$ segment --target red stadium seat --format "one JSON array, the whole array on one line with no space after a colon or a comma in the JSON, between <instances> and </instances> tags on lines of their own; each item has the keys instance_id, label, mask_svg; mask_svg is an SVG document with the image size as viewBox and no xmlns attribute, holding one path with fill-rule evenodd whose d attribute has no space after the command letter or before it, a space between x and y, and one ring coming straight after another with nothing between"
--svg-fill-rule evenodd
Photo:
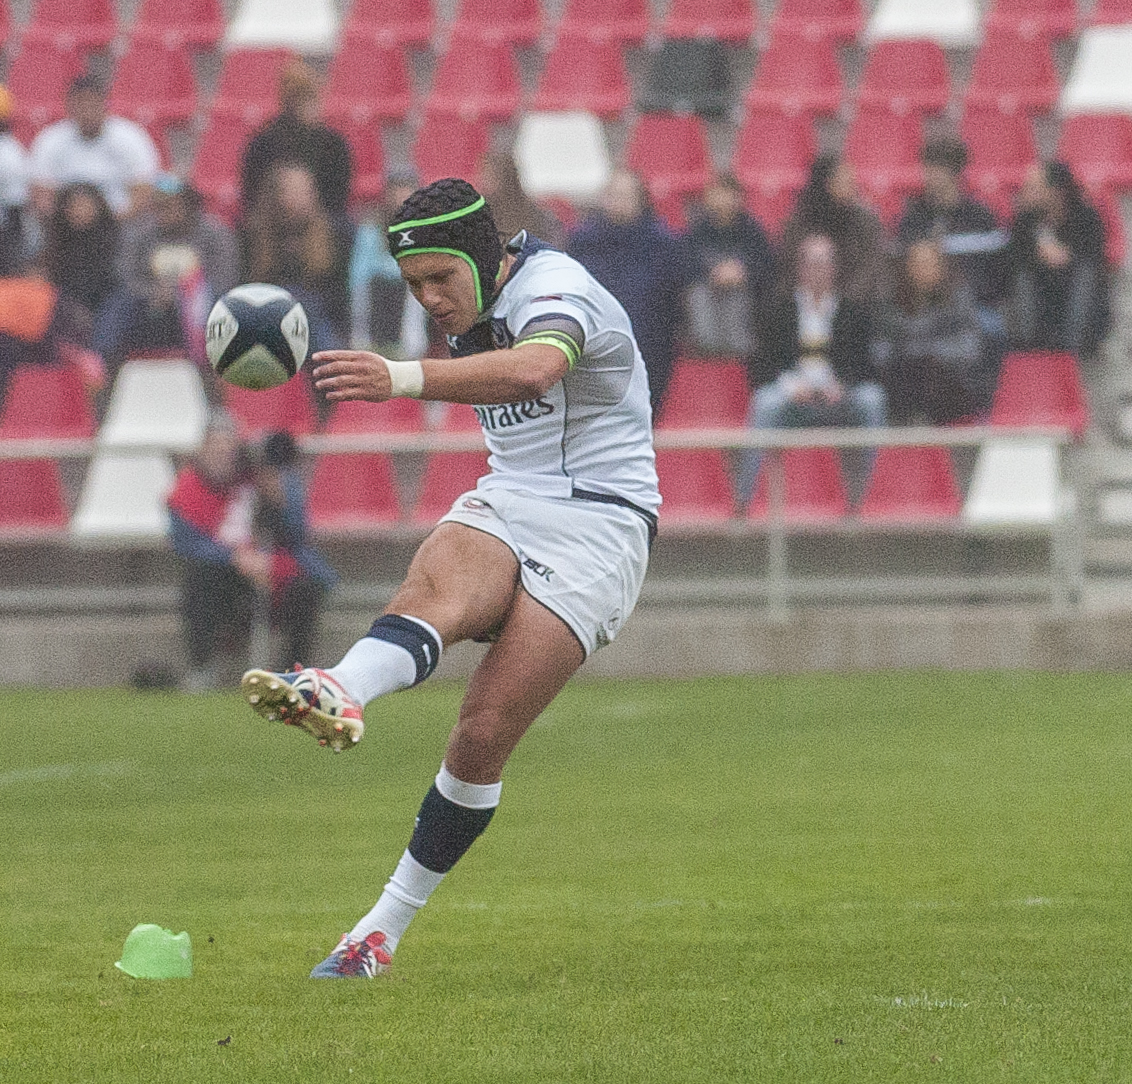
<instances>
[{"instance_id":1,"label":"red stadium seat","mask_svg":"<svg viewBox=\"0 0 1132 1084\"><path fill-rule=\"evenodd\" d=\"M921 186L923 173L920 158L923 137L920 113L896 114L883 109L867 108L859 111L848 132L845 143L845 157L853 167L858 182L864 194L885 220L891 224L898 218L907 195Z\"/></svg>"},{"instance_id":2,"label":"red stadium seat","mask_svg":"<svg viewBox=\"0 0 1132 1084\"><path fill-rule=\"evenodd\" d=\"M225 54L218 80L216 94L210 112L212 116L238 117L246 123L259 127L278 112L280 76L286 64L296 56L291 50L279 48L262 49L239 49Z\"/></svg>"},{"instance_id":3,"label":"red stadium seat","mask_svg":"<svg viewBox=\"0 0 1132 1084\"><path fill-rule=\"evenodd\" d=\"M812 39L781 33L775 35L759 62L754 79L746 95L746 105L752 109L777 109L793 113L831 115L837 111L843 96L843 83L833 43L824 39Z\"/></svg>"},{"instance_id":4,"label":"red stadium seat","mask_svg":"<svg viewBox=\"0 0 1132 1084\"><path fill-rule=\"evenodd\" d=\"M37 0L30 20L23 32L23 41L47 41L62 47L72 47L84 52L105 49L115 38L118 30L117 17L113 0Z\"/></svg>"},{"instance_id":5,"label":"red stadium seat","mask_svg":"<svg viewBox=\"0 0 1132 1084\"><path fill-rule=\"evenodd\" d=\"M259 123L244 119L241 115L229 116L211 116L198 143L191 175L192 184L204 199L209 210L232 224L239 213L241 194L241 166L244 149Z\"/></svg>"},{"instance_id":6,"label":"red stadium seat","mask_svg":"<svg viewBox=\"0 0 1132 1084\"><path fill-rule=\"evenodd\" d=\"M411 83L404 50L398 47L376 46L372 40L356 35L346 36L340 49L331 62L322 98L323 114L330 123L348 118L357 123L368 123L377 120L404 121L412 103Z\"/></svg>"},{"instance_id":7,"label":"red stadium seat","mask_svg":"<svg viewBox=\"0 0 1132 1084\"><path fill-rule=\"evenodd\" d=\"M438 115L426 115L414 145L412 155L422 185L449 176L461 177L474 184L478 183L479 166L490 147L490 129L484 120L468 120L458 117Z\"/></svg>"},{"instance_id":8,"label":"red stadium seat","mask_svg":"<svg viewBox=\"0 0 1132 1084\"><path fill-rule=\"evenodd\" d=\"M1044 38L1028 38L1006 31L988 32L974 60L972 74L965 98L968 105L996 108L1004 112L1022 111L1047 112L1055 105L1060 93L1060 84L1048 41Z\"/></svg>"},{"instance_id":9,"label":"red stadium seat","mask_svg":"<svg viewBox=\"0 0 1132 1084\"><path fill-rule=\"evenodd\" d=\"M309 490L309 514L312 527L318 531L333 533L364 532L396 523L402 517L393 462L389 455L366 453L323 454L316 461ZM401 399L379 404L364 402L335 403L326 428L328 434L419 432L423 427L423 410L420 401Z\"/></svg>"},{"instance_id":10,"label":"red stadium seat","mask_svg":"<svg viewBox=\"0 0 1132 1084\"><path fill-rule=\"evenodd\" d=\"M793 189L762 190L748 186L745 204L747 211L756 218L766 231L775 239L780 238L796 204L798 190Z\"/></svg>"},{"instance_id":11,"label":"red stadium seat","mask_svg":"<svg viewBox=\"0 0 1132 1084\"><path fill-rule=\"evenodd\" d=\"M431 455L426 466L419 496L410 519L417 526L431 525L448 511L454 501L461 493L474 489L479 478L488 472L486 452L436 452ZM471 407L451 404L448 409L443 427L444 432L471 432L480 431L479 421Z\"/></svg>"},{"instance_id":12,"label":"red stadium seat","mask_svg":"<svg viewBox=\"0 0 1132 1084\"><path fill-rule=\"evenodd\" d=\"M108 99L108 109L112 113L124 116L146 126L162 127L187 123L197 113L197 90L190 56L180 48L170 48L157 40L142 38L132 40L127 51L118 63Z\"/></svg>"},{"instance_id":13,"label":"red stadium seat","mask_svg":"<svg viewBox=\"0 0 1132 1084\"><path fill-rule=\"evenodd\" d=\"M987 15L985 24L988 30L1003 30L1031 38L1057 38L1066 37L1074 33L1077 27L1077 9L1076 0L995 0Z\"/></svg>"},{"instance_id":14,"label":"red stadium seat","mask_svg":"<svg viewBox=\"0 0 1132 1084\"><path fill-rule=\"evenodd\" d=\"M501 120L511 119L518 110L522 93L518 68L512 46L505 42L489 42L480 40L467 29L455 31L450 38L446 52L439 60L432 87L426 99L425 108L429 114L461 117L468 120L480 119Z\"/></svg>"},{"instance_id":15,"label":"red stadium seat","mask_svg":"<svg viewBox=\"0 0 1132 1084\"><path fill-rule=\"evenodd\" d=\"M1132 24L1132 0L1097 0L1089 19L1089 25L1094 26L1123 25Z\"/></svg>"},{"instance_id":16,"label":"red stadium seat","mask_svg":"<svg viewBox=\"0 0 1132 1084\"><path fill-rule=\"evenodd\" d=\"M371 203L379 199L385 188L384 155L381 136L381 128L376 120L361 121L345 116L331 122L331 126L344 136L351 151L353 166L352 184L350 196L355 205Z\"/></svg>"},{"instance_id":17,"label":"red stadium seat","mask_svg":"<svg viewBox=\"0 0 1132 1084\"><path fill-rule=\"evenodd\" d=\"M609 120L617 119L631 102L631 90L620 43L611 40L595 41L574 31L561 31L547 57L532 105L535 110L548 111L583 110Z\"/></svg>"},{"instance_id":18,"label":"red stadium seat","mask_svg":"<svg viewBox=\"0 0 1132 1084\"><path fill-rule=\"evenodd\" d=\"M676 362L658 417L657 427L661 429L682 429L702 427L725 428L743 428L750 397L745 366L736 360L706 360L683 358Z\"/></svg>"},{"instance_id":19,"label":"red stadium seat","mask_svg":"<svg viewBox=\"0 0 1132 1084\"><path fill-rule=\"evenodd\" d=\"M301 375L273 388L255 391L241 388L228 384L222 384L224 404L235 420L243 436L247 438L256 438L273 431L285 431L294 436L310 434L316 429L316 416L309 379L305 375Z\"/></svg>"},{"instance_id":20,"label":"red stadium seat","mask_svg":"<svg viewBox=\"0 0 1132 1084\"><path fill-rule=\"evenodd\" d=\"M858 514L864 520L908 523L952 519L960 513L962 500L955 478L949 449L942 447L886 447L879 449Z\"/></svg>"},{"instance_id":21,"label":"red stadium seat","mask_svg":"<svg viewBox=\"0 0 1132 1084\"><path fill-rule=\"evenodd\" d=\"M776 110L755 110L749 112L738 133L731 168L736 178L748 188L769 192L787 191L793 194L804 186L817 150L817 145L811 118L805 115L789 114Z\"/></svg>"},{"instance_id":22,"label":"red stadium seat","mask_svg":"<svg viewBox=\"0 0 1132 1084\"><path fill-rule=\"evenodd\" d=\"M359 34L375 40L382 47L427 46L434 34L435 20L432 0L355 0L345 19L344 29L345 35Z\"/></svg>"},{"instance_id":23,"label":"red stadium seat","mask_svg":"<svg viewBox=\"0 0 1132 1084\"><path fill-rule=\"evenodd\" d=\"M18 366L10 377L0 416L0 439L63 438L92 438L96 428L95 417L80 376L72 366Z\"/></svg>"},{"instance_id":24,"label":"red stadium seat","mask_svg":"<svg viewBox=\"0 0 1132 1084\"><path fill-rule=\"evenodd\" d=\"M993 401L990 420L992 425L1011 427L1038 426L1064 426L1080 436L1090 423L1088 405L1076 360L1071 354L1035 351L1011 353L1003 361Z\"/></svg>"},{"instance_id":25,"label":"red stadium seat","mask_svg":"<svg viewBox=\"0 0 1132 1084\"><path fill-rule=\"evenodd\" d=\"M658 203L702 190L711 179L713 172L704 123L699 116L651 112L640 117L630 137L627 154L628 166L642 177L654 201Z\"/></svg>"},{"instance_id":26,"label":"red stadium seat","mask_svg":"<svg viewBox=\"0 0 1132 1084\"><path fill-rule=\"evenodd\" d=\"M537 41L542 31L542 14L539 0L461 0L456 19L456 28L484 41L505 42L520 46L530 46Z\"/></svg>"},{"instance_id":27,"label":"red stadium seat","mask_svg":"<svg viewBox=\"0 0 1132 1084\"><path fill-rule=\"evenodd\" d=\"M665 526L716 523L730 520L735 515L735 500L724 453L718 450L661 450L656 453L656 465L662 501L662 522Z\"/></svg>"},{"instance_id":28,"label":"red stadium seat","mask_svg":"<svg viewBox=\"0 0 1132 1084\"><path fill-rule=\"evenodd\" d=\"M703 37L741 45L747 43L753 35L757 26L757 14L751 0L671 0L660 31L662 36L669 39L682 39Z\"/></svg>"},{"instance_id":29,"label":"red stadium seat","mask_svg":"<svg viewBox=\"0 0 1132 1084\"><path fill-rule=\"evenodd\" d=\"M59 467L54 459L26 459L22 460L0 460L0 535L23 537L57 533L65 529L68 522L68 515L64 499Z\"/></svg>"},{"instance_id":30,"label":"red stadium seat","mask_svg":"<svg viewBox=\"0 0 1132 1084\"><path fill-rule=\"evenodd\" d=\"M814 38L818 37L833 41L848 43L857 39L864 29L865 21L860 0L780 0L772 27L772 32L786 31Z\"/></svg>"},{"instance_id":31,"label":"red stadium seat","mask_svg":"<svg viewBox=\"0 0 1132 1084\"><path fill-rule=\"evenodd\" d=\"M950 76L945 52L937 42L928 40L914 41L891 40L878 42L869 53L858 92L858 104L863 107L886 108L896 113L913 112L928 114L942 113L947 108L951 92Z\"/></svg>"},{"instance_id":32,"label":"red stadium seat","mask_svg":"<svg viewBox=\"0 0 1132 1084\"><path fill-rule=\"evenodd\" d=\"M787 449L781 452L785 485L784 515L787 522L798 524L818 524L834 522L846 517L849 505L837 450L829 448ZM748 520L765 521L770 515L769 481L770 454L764 456L753 498L748 510Z\"/></svg>"},{"instance_id":33,"label":"red stadium seat","mask_svg":"<svg viewBox=\"0 0 1132 1084\"><path fill-rule=\"evenodd\" d=\"M0 47L7 46L13 37L13 27L8 0L0 0Z\"/></svg>"},{"instance_id":34,"label":"red stadium seat","mask_svg":"<svg viewBox=\"0 0 1132 1084\"><path fill-rule=\"evenodd\" d=\"M158 41L170 48L188 47L196 49L211 48L218 43L225 30L224 14L219 0L143 0L131 31L132 37Z\"/></svg>"},{"instance_id":35,"label":"red stadium seat","mask_svg":"<svg viewBox=\"0 0 1132 1084\"><path fill-rule=\"evenodd\" d=\"M1021 184L1027 172L1038 159L1032 121L1026 113L1001 113L996 110L968 108L963 117L959 131L970 155L964 177L975 195L986 203L1001 217L1010 219L1013 194Z\"/></svg>"},{"instance_id":36,"label":"red stadium seat","mask_svg":"<svg viewBox=\"0 0 1132 1084\"><path fill-rule=\"evenodd\" d=\"M1061 128L1056 157L1070 166L1078 179L1091 188L1099 187L1120 190L1132 187L1132 118L1124 114L1080 114L1066 118Z\"/></svg>"},{"instance_id":37,"label":"red stadium seat","mask_svg":"<svg viewBox=\"0 0 1132 1084\"><path fill-rule=\"evenodd\" d=\"M69 85L83 71L83 61L74 47L61 47L50 41L24 41L9 70L8 87L14 99L12 123L16 136L27 144L41 128L62 118L65 113L65 98Z\"/></svg>"},{"instance_id":38,"label":"red stadium seat","mask_svg":"<svg viewBox=\"0 0 1132 1084\"><path fill-rule=\"evenodd\" d=\"M565 9L558 31L583 34L593 39L619 42L625 45L638 45L642 43L649 29L650 21L648 0L566 0Z\"/></svg>"}]
</instances>

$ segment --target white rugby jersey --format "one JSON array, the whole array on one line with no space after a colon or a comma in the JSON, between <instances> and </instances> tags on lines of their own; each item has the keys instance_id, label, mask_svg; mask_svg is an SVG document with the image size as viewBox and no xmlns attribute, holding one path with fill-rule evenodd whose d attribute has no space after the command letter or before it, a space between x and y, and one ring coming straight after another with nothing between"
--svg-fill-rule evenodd
<instances>
[{"instance_id":1,"label":"white rugby jersey","mask_svg":"<svg viewBox=\"0 0 1132 1084\"><path fill-rule=\"evenodd\" d=\"M480 482L480 489L503 488L554 498L570 497L580 491L618 497L654 514L659 506L647 373L628 318L620 303L575 260L530 238L518 252L517 263L488 313L468 334L448 338L453 356L506 348L530 339L567 339L561 328L571 329L565 347L575 359L568 373L542 396L525 402L475 406L489 451L490 474Z\"/></svg>"}]
</instances>

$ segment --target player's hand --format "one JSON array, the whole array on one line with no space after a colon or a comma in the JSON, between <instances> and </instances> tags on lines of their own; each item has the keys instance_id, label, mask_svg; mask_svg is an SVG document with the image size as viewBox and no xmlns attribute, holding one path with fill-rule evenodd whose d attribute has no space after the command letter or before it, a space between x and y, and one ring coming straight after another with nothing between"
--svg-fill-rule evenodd
<instances>
[{"instance_id":1,"label":"player's hand","mask_svg":"<svg viewBox=\"0 0 1132 1084\"><path fill-rule=\"evenodd\" d=\"M313 371L315 386L330 401L360 400L382 402L392 398L392 388L388 369L383 356L365 351L335 350L316 353L312 359L317 366Z\"/></svg>"}]
</instances>

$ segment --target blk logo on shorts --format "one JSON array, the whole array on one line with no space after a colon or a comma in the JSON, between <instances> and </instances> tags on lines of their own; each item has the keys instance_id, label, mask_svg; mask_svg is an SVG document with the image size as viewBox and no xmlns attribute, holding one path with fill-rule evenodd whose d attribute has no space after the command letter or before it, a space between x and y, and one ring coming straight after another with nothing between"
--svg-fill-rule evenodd
<instances>
[{"instance_id":1,"label":"blk logo on shorts","mask_svg":"<svg viewBox=\"0 0 1132 1084\"><path fill-rule=\"evenodd\" d=\"M536 561L530 557L523 558L523 566L529 569L536 575L549 583L554 573L553 569L546 565Z\"/></svg>"}]
</instances>

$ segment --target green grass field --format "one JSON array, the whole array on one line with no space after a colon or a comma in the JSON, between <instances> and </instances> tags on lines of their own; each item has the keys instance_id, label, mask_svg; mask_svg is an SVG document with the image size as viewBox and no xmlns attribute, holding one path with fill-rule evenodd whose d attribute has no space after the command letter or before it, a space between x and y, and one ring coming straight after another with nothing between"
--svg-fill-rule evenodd
<instances>
[{"instance_id":1,"label":"green grass field","mask_svg":"<svg viewBox=\"0 0 1132 1084\"><path fill-rule=\"evenodd\" d=\"M1132 677L908 674L904 675L576 684L529 733L508 769L500 814L401 942L392 976L373 982L310 982L305 975L373 900L404 846L458 703L460 688L440 684L371 705L363 746L338 758L253 716L234 698L98 692L6 695L0 713L0 1082L32 1082L524 1082L714 1082L1132 1081L1132 728ZM188 981L134 981L113 968L128 930L145 920L192 933L196 974Z\"/></svg>"}]
</instances>

